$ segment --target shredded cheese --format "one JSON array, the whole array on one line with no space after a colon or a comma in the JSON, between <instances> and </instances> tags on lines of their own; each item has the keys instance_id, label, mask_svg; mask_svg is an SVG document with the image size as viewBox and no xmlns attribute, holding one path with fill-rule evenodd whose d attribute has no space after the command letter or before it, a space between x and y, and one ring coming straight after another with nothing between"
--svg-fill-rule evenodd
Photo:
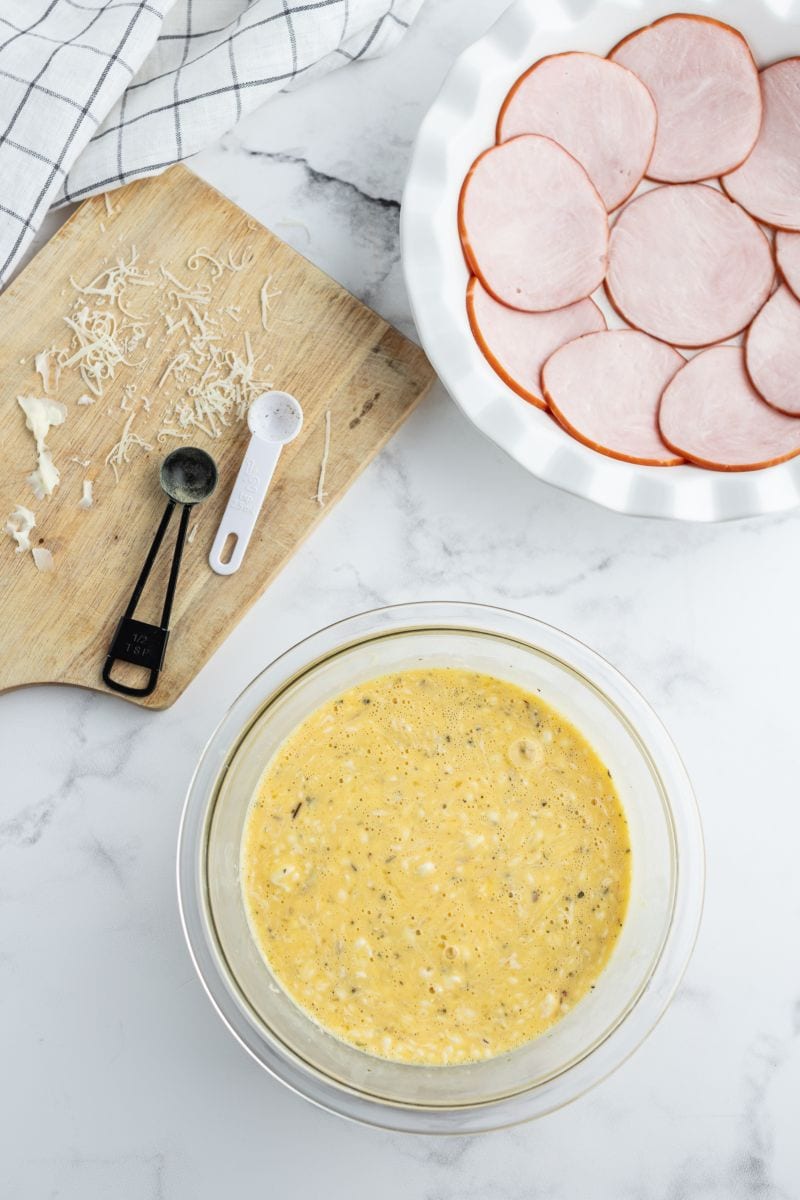
<instances>
[{"instance_id":1,"label":"shredded cheese","mask_svg":"<svg viewBox=\"0 0 800 1200\"><path fill-rule=\"evenodd\" d=\"M231 251L229 251L226 266L232 272L236 273L252 265L255 260L255 254L248 245L243 250L240 260L237 264L234 259Z\"/></svg>"},{"instance_id":2,"label":"shredded cheese","mask_svg":"<svg viewBox=\"0 0 800 1200\"><path fill-rule=\"evenodd\" d=\"M18 505L9 516L5 524L5 531L17 542L15 553L21 553L32 549L29 534L36 524L35 515L33 511L22 505Z\"/></svg>"},{"instance_id":3,"label":"shredded cheese","mask_svg":"<svg viewBox=\"0 0 800 1200\"><path fill-rule=\"evenodd\" d=\"M268 316L270 309L272 300L281 294L281 291L269 291L272 280L272 274L265 279L259 293L261 323L264 330L267 331L268 327Z\"/></svg>"},{"instance_id":4,"label":"shredded cheese","mask_svg":"<svg viewBox=\"0 0 800 1200\"><path fill-rule=\"evenodd\" d=\"M74 353L70 354L62 352L61 366L69 368L77 364L83 382L96 397L104 396L104 385L115 378L117 369L120 365L137 366L126 358L126 346L120 343L120 330L116 319L113 314L107 311L92 310L86 307L79 309L74 317L67 316L63 319L73 333L72 345Z\"/></svg>"},{"instance_id":5,"label":"shredded cheese","mask_svg":"<svg viewBox=\"0 0 800 1200\"><path fill-rule=\"evenodd\" d=\"M245 351L243 357L232 350L223 351L209 338L195 339L197 357L206 362L198 380L187 387L185 395L174 398L168 406L158 436L159 442L169 437L186 437L190 429L199 429L209 437L218 438L223 428L243 419L253 398L273 385L266 378L256 378L256 360L248 334L245 330L243 337ZM169 364L159 386L171 371L179 379L181 371L200 370L185 352Z\"/></svg>"},{"instance_id":6,"label":"shredded cheese","mask_svg":"<svg viewBox=\"0 0 800 1200\"><path fill-rule=\"evenodd\" d=\"M198 269L206 262L211 266L211 277L214 282L224 274L225 267L225 263L213 255L205 248L201 247L190 256L187 261L187 265L188 269L194 271Z\"/></svg>"},{"instance_id":7,"label":"shredded cheese","mask_svg":"<svg viewBox=\"0 0 800 1200\"><path fill-rule=\"evenodd\" d=\"M145 453L152 451L153 446L131 430L132 423L136 415L135 409L129 415L123 427L119 441L112 448L105 460L106 464L111 467L115 478L115 482L119 482L121 468L130 462L130 454L133 449L138 448Z\"/></svg>"},{"instance_id":8,"label":"shredded cheese","mask_svg":"<svg viewBox=\"0 0 800 1200\"><path fill-rule=\"evenodd\" d=\"M164 281L174 286L165 288L174 308L179 308L181 303L185 301L190 301L196 304L206 303L209 299L211 294L211 287L206 284L198 284L194 287L183 283L161 263L160 271Z\"/></svg>"},{"instance_id":9,"label":"shredded cheese","mask_svg":"<svg viewBox=\"0 0 800 1200\"><path fill-rule=\"evenodd\" d=\"M123 256L119 257L115 265L104 269L86 285L80 285L70 276L70 281L77 294L99 297L98 303L105 301L115 303L120 312L126 316L138 319L126 306L125 294L129 286L156 287L156 283L148 277L148 273L139 269L137 265L138 257L136 247L132 245L127 263Z\"/></svg>"},{"instance_id":10,"label":"shredded cheese","mask_svg":"<svg viewBox=\"0 0 800 1200\"><path fill-rule=\"evenodd\" d=\"M241 304L214 305L214 286L227 272L238 273L251 266L257 257L249 245L235 256L232 250L197 249L186 261L189 274L208 267L205 279L183 278L161 262L140 262L134 244L103 257L101 268L88 282L71 278L74 295L64 319L66 337L58 347L40 351L34 362L45 394L57 390L61 371L74 371L86 389L74 403L81 408L106 398L108 417L121 410L126 414L119 438L104 457L117 482L136 452L149 454L155 442L191 439L197 430L218 439L227 427L244 419L253 398L272 387L270 367L254 352ZM37 469L28 479L38 497L50 496L61 479L45 441L49 429L65 420L66 406L46 397L19 397L37 446ZM152 396L139 396L136 383L124 369L139 367L151 346L158 346L159 332L163 343L171 342ZM259 292L259 312L262 328L266 329L273 300L281 294L268 275ZM149 437L136 431L135 413L147 412L157 407L157 432ZM149 288L158 307L143 310L131 297L138 288ZM325 454L318 487L318 502L323 504L325 475L330 433L330 413L326 419ZM94 506L93 481L84 478L78 507L85 509ZM242 325L242 341L237 348L230 344L231 321ZM106 192L104 202L108 218L117 211ZM91 460L74 456L71 460L86 470ZM122 390L109 392L122 374Z\"/></svg>"},{"instance_id":11,"label":"shredded cheese","mask_svg":"<svg viewBox=\"0 0 800 1200\"><path fill-rule=\"evenodd\" d=\"M325 414L323 456L322 458L316 494L316 501L319 506L323 506L325 501L326 493L324 489L325 485L328 461L330 450L331 418L330 410L328 409Z\"/></svg>"}]
</instances>

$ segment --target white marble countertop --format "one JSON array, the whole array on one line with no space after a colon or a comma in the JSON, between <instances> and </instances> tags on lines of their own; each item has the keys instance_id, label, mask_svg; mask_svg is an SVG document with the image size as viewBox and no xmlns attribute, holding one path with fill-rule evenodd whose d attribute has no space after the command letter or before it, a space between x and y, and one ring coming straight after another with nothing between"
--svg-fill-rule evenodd
<instances>
[{"instance_id":1,"label":"white marble countertop","mask_svg":"<svg viewBox=\"0 0 800 1200\"><path fill-rule=\"evenodd\" d=\"M800 903L797 708L800 513L721 527L692 527L619 517L537 483L477 434L439 388L427 400L327 519L177 704L164 714L149 714L110 697L42 687L0 699L0 822L2 1195L11 1198L207 1200L225 1195L448 1200L732 1200L800 1195ZM678 998L649 1040L613 1078L567 1109L530 1126L474 1139L428 1140L364 1130L317 1110L273 1081L238 1047L215 1016L191 967L177 916L174 877L176 831L185 788L206 736L257 667L315 628L358 610L391 602L448 597L486 601L529 612L568 630L610 658L648 697L668 724L693 777L706 825L709 873L706 911L698 946ZM452 60L504 7L503 0L429 0L416 26L392 58L358 65L274 102L192 163L192 167L406 331L412 330L399 267L398 202L414 130Z\"/></svg>"}]
</instances>

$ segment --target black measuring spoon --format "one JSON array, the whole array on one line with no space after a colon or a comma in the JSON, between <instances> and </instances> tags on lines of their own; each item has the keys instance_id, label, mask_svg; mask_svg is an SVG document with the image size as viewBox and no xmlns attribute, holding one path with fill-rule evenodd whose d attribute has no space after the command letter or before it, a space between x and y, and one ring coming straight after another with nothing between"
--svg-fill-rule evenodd
<instances>
[{"instance_id":1,"label":"black measuring spoon","mask_svg":"<svg viewBox=\"0 0 800 1200\"><path fill-rule=\"evenodd\" d=\"M103 682L111 689L129 696L149 696L153 691L163 665L169 631L170 618L191 509L212 494L216 486L218 475L215 462L209 454L197 447L180 447L165 457L160 470L160 483L169 500L130 600L114 636L102 673ZM176 505L182 505L180 521L160 624L155 625L136 620L134 613L153 566ZM143 686L135 687L112 679L111 674L114 664L119 661L130 663L150 670L149 680Z\"/></svg>"}]
</instances>

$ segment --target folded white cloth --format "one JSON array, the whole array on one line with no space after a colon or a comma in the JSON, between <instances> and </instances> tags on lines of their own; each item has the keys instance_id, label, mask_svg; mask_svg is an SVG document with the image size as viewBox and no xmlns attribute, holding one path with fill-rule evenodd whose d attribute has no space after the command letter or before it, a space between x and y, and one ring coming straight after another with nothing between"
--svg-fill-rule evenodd
<instances>
[{"instance_id":1,"label":"folded white cloth","mask_svg":"<svg viewBox=\"0 0 800 1200\"><path fill-rule=\"evenodd\" d=\"M0 287L5 282L48 209L156 173L204 148L274 93L352 61L382 54L397 42L421 6L422 0L189 0L2 0L0 15Z\"/></svg>"}]
</instances>

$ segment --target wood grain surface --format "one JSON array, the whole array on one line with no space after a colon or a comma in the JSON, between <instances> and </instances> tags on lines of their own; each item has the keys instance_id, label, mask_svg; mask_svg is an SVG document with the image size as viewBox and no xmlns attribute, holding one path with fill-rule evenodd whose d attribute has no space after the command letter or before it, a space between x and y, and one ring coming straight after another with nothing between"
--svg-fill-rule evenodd
<instances>
[{"instance_id":1,"label":"wood grain surface","mask_svg":"<svg viewBox=\"0 0 800 1200\"><path fill-rule=\"evenodd\" d=\"M252 252L254 262L242 271L226 270L213 284L213 310L233 306L234 315L222 322L225 339L241 354L245 328L260 366L255 374L300 399L306 417L301 435L283 451L267 501L240 571L226 578L212 573L206 559L249 435L244 420L233 424L215 438L193 429L189 442L210 451L217 463L221 480L213 497L193 512L196 533L184 556L164 669L154 694L140 703L159 709L172 704L297 548L428 390L434 376L423 352L318 269L185 168L175 167L165 174L85 202L0 298L0 371L3 436L0 442L0 530L17 504L32 508L38 521L31 539L53 551L54 571L39 573L30 553L16 553L12 537L0 532L0 690L33 683L69 683L104 692L100 673L112 637L165 505L157 478L161 460L179 441L158 438L170 389L157 386L176 350L155 307L157 288L133 288L128 292L147 314L150 345L130 366L122 366L93 405L76 404L87 389L74 369L64 370L52 395L68 406L64 425L51 429L47 441L62 480L52 497L37 501L26 478L36 467L35 445L16 396L45 394L33 361L38 350L69 347L71 334L64 320L75 297L70 277L83 284L135 245L139 263L157 277L161 263L178 277L211 283L215 268L204 261L189 273L186 263L199 247L237 263ZM136 618L157 622L177 525L175 518ZM132 406L137 409L133 428L153 449L134 449L117 482L105 459L118 439ZM332 430L323 507L316 498L328 410ZM258 292L268 276L275 296L263 329ZM85 510L77 507L84 478L93 480L94 506Z\"/></svg>"}]
</instances>

